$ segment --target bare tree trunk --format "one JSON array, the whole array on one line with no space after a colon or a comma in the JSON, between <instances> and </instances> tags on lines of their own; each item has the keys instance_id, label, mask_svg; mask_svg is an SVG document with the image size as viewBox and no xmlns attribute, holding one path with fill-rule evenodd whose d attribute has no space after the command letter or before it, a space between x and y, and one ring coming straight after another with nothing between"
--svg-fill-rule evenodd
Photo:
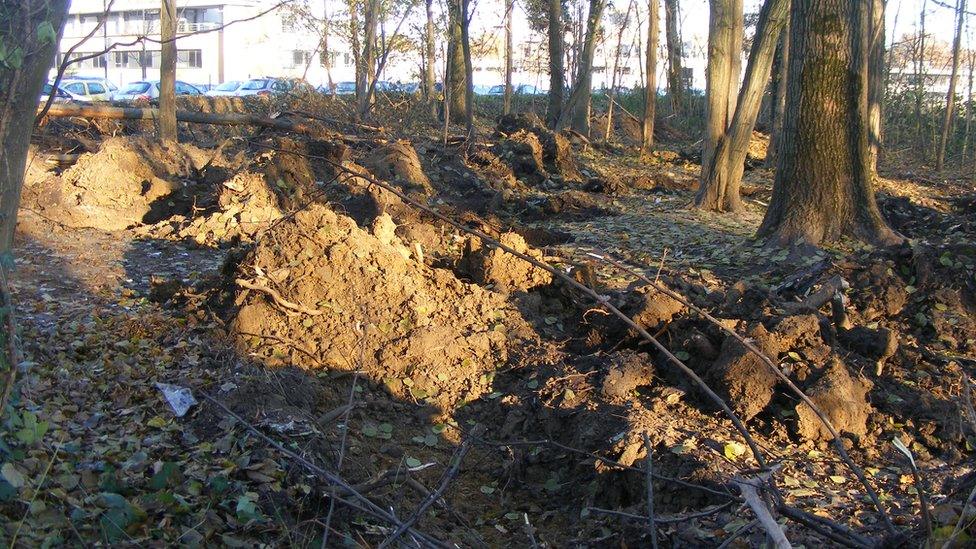
<instances>
[{"instance_id":1,"label":"bare tree trunk","mask_svg":"<svg viewBox=\"0 0 976 549\"><path fill-rule=\"evenodd\" d=\"M961 53L961 43L964 20L965 0L957 0L957 6L956 10L957 24L953 45L952 66L949 86L946 97L946 105L936 159L936 170L940 172L943 168L950 128L955 108L956 97L955 97Z\"/></svg>"},{"instance_id":2,"label":"bare tree trunk","mask_svg":"<svg viewBox=\"0 0 976 549\"><path fill-rule=\"evenodd\" d=\"M647 42L645 52L645 103L642 122L641 154L646 153L653 144L653 140L657 95L657 48L659 40L659 17L658 0L648 0L648 27Z\"/></svg>"},{"instance_id":3,"label":"bare tree trunk","mask_svg":"<svg viewBox=\"0 0 976 549\"><path fill-rule=\"evenodd\" d=\"M563 76L564 70L564 32L562 16L562 5L561 0L548 0L548 34L549 56L550 85L547 114L549 125L554 128L558 125L562 113L563 101L564 80Z\"/></svg>"},{"instance_id":4,"label":"bare tree trunk","mask_svg":"<svg viewBox=\"0 0 976 549\"><path fill-rule=\"evenodd\" d=\"M666 36L668 60L668 91L673 113L677 114L681 113L683 102L682 63L682 46L678 31L678 0L664 0Z\"/></svg>"},{"instance_id":5,"label":"bare tree trunk","mask_svg":"<svg viewBox=\"0 0 976 549\"><path fill-rule=\"evenodd\" d=\"M921 123L922 121L922 103L924 95L925 81L924 83L925 65L925 28L927 0L923 0L920 15L920 20L918 42L918 47L915 59L915 110L914 114L915 128L915 140L916 150L925 156L927 152L921 133L922 129Z\"/></svg>"},{"instance_id":6,"label":"bare tree trunk","mask_svg":"<svg viewBox=\"0 0 976 549\"><path fill-rule=\"evenodd\" d=\"M357 107L362 102L367 91L365 84L367 71L363 61L360 36L359 11L362 0L350 0L348 5L350 17L349 21L350 43L350 48L353 54L355 69L355 91L357 103Z\"/></svg>"},{"instance_id":7,"label":"bare tree trunk","mask_svg":"<svg viewBox=\"0 0 976 549\"><path fill-rule=\"evenodd\" d=\"M364 25L362 51L362 58L363 70L357 81L357 90L361 85L363 92L358 94L359 103L358 112L360 116L365 116L368 112L371 104L374 87L376 59L375 51L377 26L380 4L379 0L365 0Z\"/></svg>"},{"instance_id":8,"label":"bare tree trunk","mask_svg":"<svg viewBox=\"0 0 976 549\"><path fill-rule=\"evenodd\" d=\"M176 15L175 0L162 0L160 14L161 59L160 66L159 101L160 115L158 127L159 138L164 141L174 141L178 140L177 131L175 92L177 45L176 40Z\"/></svg>"},{"instance_id":9,"label":"bare tree trunk","mask_svg":"<svg viewBox=\"0 0 976 549\"><path fill-rule=\"evenodd\" d=\"M470 45L470 0L460 0L461 6L461 34L462 40L461 44L463 56L464 90L465 96L465 110L464 112L467 138L470 139L474 137L474 102L473 79L473 68Z\"/></svg>"},{"instance_id":10,"label":"bare tree trunk","mask_svg":"<svg viewBox=\"0 0 976 549\"><path fill-rule=\"evenodd\" d=\"M511 112L512 92L513 50L513 22L514 0L506 0L505 4L506 8L505 21L505 85L503 101L503 114L508 114Z\"/></svg>"},{"instance_id":11,"label":"bare tree trunk","mask_svg":"<svg viewBox=\"0 0 976 549\"><path fill-rule=\"evenodd\" d=\"M461 121L467 111L466 72L465 67L462 22L462 8L461 3L465 0L447 0L449 17L448 55L450 59L448 65L449 71L446 77L445 86L450 88L449 98L451 103L449 111L451 115L451 119L455 121Z\"/></svg>"},{"instance_id":12,"label":"bare tree trunk","mask_svg":"<svg viewBox=\"0 0 976 549\"><path fill-rule=\"evenodd\" d=\"M740 63L735 60L741 56L742 24L741 0L709 0L710 10L708 44L708 64L706 72L706 125L703 140L701 181L705 182L708 178L707 170L719 140L725 133L728 128L735 109L735 99L738 89Z\"/></svg>"},{"instance_id":13,"label":"bare tree trunk","mask_svg":"<svg viewBox=\"0 0 976 549\"><path fill-rule=\"evenodd\" d=\"M781 139L786 96L789 59L790 28L789 15L780 36L776 69L775 88L772 103L773 114L772 127L765 162L766 167L774 167L778 157L779 146Z\"/></svg>"},{"instance_id":14,"label":"bare tree trunk","mask_svg":"<svg viewBox=\"0 0 976 549\"><path fill-rule=\"evenodd\" d=\"M881 151L882 139L882 108L885 92L885 8L886 0L870 0L869 8L869 39L868 82L869 132L870 164L876 173Z\"/></svg>"},{"instance_id":15,"label":"bare tree trunk","mask_svg":"<svg viewBox=\"0 0 976 549\"><path fill-rule=\"evenodd\" d=\"M782 245L801 243L816 245L835 240L845 235L880 244L891 244L902 240L883 220L875 199L868 141L868 101L869 15L866 3L846 0L805 0L792 3L790 63L783 136L773 190L773 196L758 234Z\"/></svg>"},{"instance_id":16,"label":"bare tree trunk","mask_svg":"<svg viewBox=\"0 0 976 549\"><path fill-rule=\"evenodd\" d=\"M618 32L617 43L614 57L613 72L611 78L611 87L608 93L608 98L607 123L603 137L604 141L609 141L612 132L613 124L613 114L616 98L617 78L619 71L620 52L622 47L623 34L629 23L631 10L634 6L634 0L631 0L628 4L627 11Z\"/></svg>"},{"instance_id":17,"label":"bare tree trunk","mask_svg":"<svg viewBox=\"0 0 976 549\"><path fill-rule=\"evenodd\" d=\"M4 21L5 30L11 36L21 37L24 54L19 67L15 68L0 63L0 265L9 266L12 259L11 252L24 177L29 145L39 98L48 70L52 65L68 8L68 0L24 0L22 7ZM41 33L39 29L50 30L50 34Z\"/></svg>"},{"instance_id":18,"label":"bare tree trunk","mask_svg":"<svg viewBox=\"0 0 976 549\"><path fill-rule=\"evenodd\" d=\"M750 139L752 134L769 78L779 36L789 17L790 0L766 0L762 8L746 72L745 83L737 97L737 103L729 129L719 138L708 165L703 165L701 184L695 200L696 206L709 210L738 212L743 209L739 191Z\"/></svg>"},{"instance_id":19,"label":"bare tree trunk","mask_svg":"<svg viewBox=\"0 0 976 549\"><path fill-rule=\"evenodd\" d=\"M437 114L435 83L435 63L436 59L435 36L435 32L433 8L433 0L426 0L425 48L427 61L424 76L424 90L425 98L429 104L431 118L436 118Z\"/></svg>"},{"instance_id":20,"label":"bare tree trunk","mask_svg":"<svg viewBox=\"0 0 976 549\"><path fill-rule=\"evenodd\" d=\"M579 60L578 75L564 113L564 117L568 116L571 128L585 136L589 136L590 122L589 118L592 93L592 66L601 19L606 0L590 0L586 34Z\"/></svg>"},{"instance_id":21,"label":"bare tree trunk","mask_svg":"<svg viewBox=\"0 0 976 549\"><path fill-rule=\"evenodd\" d=\"M967 52L968 71L967 86L967 94L965 118L965 125L962 148L962 154L960 164L965 164L968 158L968 154L971 137L972 116L973 104L973 77L974 65L976 65L976 51L971 50Z\"/></svg>"}]
</instances>

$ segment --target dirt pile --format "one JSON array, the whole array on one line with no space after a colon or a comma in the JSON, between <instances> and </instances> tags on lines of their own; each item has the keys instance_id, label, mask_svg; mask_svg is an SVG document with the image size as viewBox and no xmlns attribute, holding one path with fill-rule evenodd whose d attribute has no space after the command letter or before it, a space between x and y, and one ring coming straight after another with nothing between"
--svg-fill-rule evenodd
<instances>
[{"instance_id":1,"label":"dirt pile","mask_svg":"<svg viewBox=\"0 0 976 549\"><path fill-rule=\"evenodd\" d=\"M300 367L366 371L373 380L382 381L395 396L412 400L427 400L447 408L491 390L486 374L507 361L511 339L531 335L529 328L499 294L459 281L451 272L427 267L413 258L413 253L393 232L390 216L380 215L370 231L361 229L352 219L316 204L279 223L271 236L262 240L237 270L237 309L230 320L241 347L271 365L292 364Z\"/></svg>"},{"instance_id":2,"label":"dirt pile","mask_svg":"<svg viewBox=\"0 0 976 549\"><path fill-rule=\"evenodd\" d=\"M397 141L376 148L365 160L364 165L376 177L402 187L406 192L417 192L427 196L433 194L433 187L422 166L416 151L408 141Z\"/></svg>"},{"instance_id":3,"label":"dirt pile","mask_svg":"<svg viewBox=\"0 0 976 549\"><path fill-rule=\"evenodd\" d=\"M581 182L583 178L575 159L571 143L562 135L549 130L537 115L532 112L501 116L497 129L505 137L496 146L495 153L508 163L517 178L524 180L529 184L536 185L549 181L556 184Z\"/></svg>"},{"instance_id":4,"label":"dirt pile","mask_svg":"<svg viewBox=\"0 0 976 549\"><path fill-rule=\"evenodd\" d=\"M538 268L498 248L485 246L481 240L472 237L467 240L461 268L472 276L474 280L480 284L491 284L496 290L506 293L517 291L527 291L548 284L552 281L552 275L548 272ZM498 238L500 242L516 251L542 261L542 253L529 247L521 235L509 231Z\"/></svg>"},{"instance_id":5,"label":"dirt pile","mask_svg":"<svg viewBox=\"0 0 976 549\"><path fill-rule=\"evenodd\" d=\"M203 214L190 216L176 215L153 228L152 233L156 237L190 239L203 246L218 246L241 241L249 241L287 212L315 199L319 192L309 163L303 154L305 145L286 138L278 138L266 149L260 149L252 160L241 166L234 166L234 161L208 165L205 179L217 181L200 199L197 208L202 209Z\"/></svg>"},{"instance_id":6,"label":"dirt pile","mask_svg":"<svg viewBox=\"0 0 976 549\"><path fill-rule=\"evenodd\" d=\"M186 191L203 166L211 159L209 154L191 145L165 144L142 138L112 138L104 141L97 153L84 153L74 165L58 176L51 176L24 189L24 204L47 218L69 227L85 227L114 231L164 218L185 206L190 198Z\"/></svg>"},{"instance_id":7,"label":"dirt pile","mask_svg":"<svg viewBox=\"0 0 976 549\"><path fill-rule=\"evenodd\" d=\"M621 113L619 109L615 109L615 113L613 127L610 136L610 141L619 141L626 145L632 146L636 146L640 145L642 138L642 129L640 123L627 113ZM592 117L591 128L591 136L593 136L598 140L602 140L606 134L608 119L607 114L600 114Z\"/></svg>"}]
</instances>

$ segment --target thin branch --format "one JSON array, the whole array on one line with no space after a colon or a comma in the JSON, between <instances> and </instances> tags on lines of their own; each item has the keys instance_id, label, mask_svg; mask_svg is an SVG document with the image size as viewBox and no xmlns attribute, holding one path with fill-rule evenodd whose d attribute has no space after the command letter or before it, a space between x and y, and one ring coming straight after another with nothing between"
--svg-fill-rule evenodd
<instances>
[{"instance_id":1,"label":"thin branch","mask_svg":"<svg viewBox=\"0 0 976 549\"><path fill-rule=\"evenodd\" d=\"M646 459L646 494L651 543L653 549L658 549L658 541L657 528L655 523L654 504L653 475L653 465L652 446L646 430L642 435L647 454Z\"/></svg>"}]
</instances>

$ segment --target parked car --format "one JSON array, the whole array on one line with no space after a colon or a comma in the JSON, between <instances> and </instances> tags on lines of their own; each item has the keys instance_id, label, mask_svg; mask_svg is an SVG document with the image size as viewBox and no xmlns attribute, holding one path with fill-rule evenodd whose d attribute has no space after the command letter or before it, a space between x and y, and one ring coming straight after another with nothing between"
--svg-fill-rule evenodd
<instances>
[{"instance_id":1,"label":"parked car","mask_svg":"<svg viewBox=\"0 0 976 549\"><path fill-rule=\"evenodd\" d=\"M110 80L101 76L77 75L72 75L64 78L63 81L70 80L81 80L89 82L95 82L100 83L106 87L111 93L118 91L118 86Z\"/></svg>"},{"instance_id":2,"label":"parked car","mask_svg":"<svg viewBox=\"0 0 976 549\"><path fill-rule=\"evenodd\" d=\"M267 78L254 78L247 81L237 90L236 95L241 96L250 96L254 95L265 96L288 92L294 87L288 80L283 79L266 77Z\"/></svg>"},{"instance_id":3,"label":"parked car","mask_svg":"<svg viewBox=\"0 0 976 549\"><path fill-rule=\"evenodd\" d=\"M234 96L244 83L243 81L231 80L220 84L205 92L206 95L211 96Z\"/></svg>"},{"instance_id":4,"label":"parked car","mask_svg":"<svg viewBox=\"0 0 976 549\"><path fill-rule=\"evenodd\" d=\"M59 87L55 88L52 83L44 83L41 94L39 98L39 104L42 105L46 104L52 92L56 94L52 103L83 103L90 104L91 101L83 97L76 97L70 93Z\"/></svg>"},{"instance_id":5,"label":"parked car","mask_svg":"<svg viewBox=\"0 0 976 549\"><path fill-rule=\"evenodd\" d=\"M356 93L356 82L340 82L334 85L334 93L337 95L350 95Z\"/></svg>"},{"instance_id":6,"label":"parked car","mask_svg":"<svg viewBox=\"0 0 976 549\"><path fill-rule=\"evenodd\" d=\"M211 90L215 87L213 84L191 84L196 88L200 91L200 92L205 94Z\"/></svg>"},{"instance_id":7,"label":"parked car","mask_svg":"<svg viewBox=\"0 0 976 549\"><path fill-rule=\"evenodd\" d=\"M421 86L419 82L412 82L398 85L398 91L402 93L409 94L418 94L421 90Z\"/></svg>"},{"instance_id":8,"label":"parked car","mask_svg":"<svg viewBox=\"0 0 976 549\"><path fill-rule=\"evenodd\" d=\"M133 82L128 84L116 93L113 100L120 103L130 103L138 101L142 101L157 102L159 98L159 80L146 80ZM187 83L180 81L176 81L175 86L175 91L177 96L184 95L202 95L199 89Z\"/></svg>"},{"instance_id":9,"label":"parked car","mask_svg":"<svg viewBox=\"0 0 976 549\"><path fill-rule=\"evenodd\" d=\"M76 97L83 97L90 102L105 101L110 101L114 93L104 80L72 79L66 79L61 82L60 88L70 93Z\"/></svg>"},{"instance_id":10,"label":"parked car","mask_svg":"<svg viewBox=\"0 0 976 549\"><path fill-rule=\"evenodd\" d=\"M486 95L497 96L504 95L505 85L493 85L488 91Z\"/></svg>"}]
</instances>

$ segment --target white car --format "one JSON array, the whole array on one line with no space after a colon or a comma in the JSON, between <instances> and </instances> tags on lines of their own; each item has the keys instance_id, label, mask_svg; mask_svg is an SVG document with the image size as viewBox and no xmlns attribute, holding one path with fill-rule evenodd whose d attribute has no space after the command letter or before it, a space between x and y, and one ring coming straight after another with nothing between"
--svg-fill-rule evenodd
<instances>
[{"instance_id":1,"label":"white car","mask_svg":"<svg viewBox=\"0 0 976 549\"><path fill-rule=\"evenodd\" d=\"M55 89L52 83L44 83L41 94L39 98L39 105L45 105L47 102L51 94L54 93L54 100L51 102L55 104L72 103L90 104L92 102L86 98L79 96L75 96L61 88Z\"/></svg>"},{"instance_id":2,"label":"white car","mask_svg":"<svg viewBox=\"0 0 976 549\"><path fill-rule=\"evenodd\" d=\"M117 89L113 84L102 79L83 79L74 78L61 81L60 87L74 96L84 98L91 102L99 102L112 100L114 93Z\"/></svg>"},{"instance_id":3,"label":"white car","mask_svg":"<svg viewBox=\"0 0 976 549\"><path fill-rule=\"evenodd\" d=\"M235 96L240 88L244 85L243 81L232 80L223 83L206 92L205 95L210 96Z\"/></svg>"}]
</instances>

